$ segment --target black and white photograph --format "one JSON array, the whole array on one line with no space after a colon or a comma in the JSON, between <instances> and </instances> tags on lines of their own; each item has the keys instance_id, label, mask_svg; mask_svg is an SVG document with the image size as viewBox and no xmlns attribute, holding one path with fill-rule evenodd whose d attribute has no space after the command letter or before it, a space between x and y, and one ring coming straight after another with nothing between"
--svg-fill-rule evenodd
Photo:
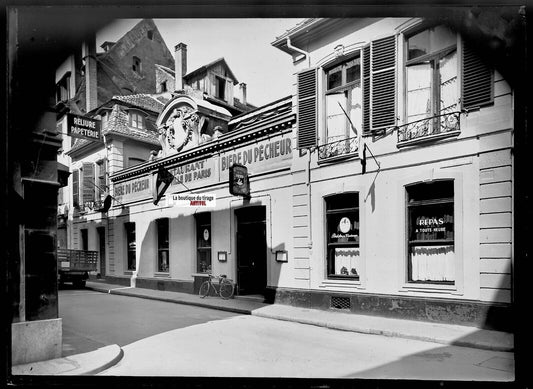
<instances>
[{"instance_id":1,"label":"black and white photograph","mask_svg":"<svg viewBox=\"0 0 533 389\"><path fill-rule=\"evenodd\" d=\"M12 387L94 387L109 384L118 387L364 387L451 387L455 386L528 388L528 303L523 300L528 281L530 228L528 102L526 3L452 4L260 3L121 4L56 3L8 4L5 8L6 124L3 136L2 191L3 252L6 383Z\"/></svg>"}]
</instances>

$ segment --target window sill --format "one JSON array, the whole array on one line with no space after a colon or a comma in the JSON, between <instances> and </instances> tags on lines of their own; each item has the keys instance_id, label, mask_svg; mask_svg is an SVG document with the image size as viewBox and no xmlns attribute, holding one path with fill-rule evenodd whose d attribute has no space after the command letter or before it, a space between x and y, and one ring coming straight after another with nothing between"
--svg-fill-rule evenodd
<instances>
[{"instance_id":1,"label":"window sill","mask_svg":"<svg viewBox=\"0 0 533 389\"><path fill-rule=\"evenodd\" d=\"M447 284L425 283L405 283L401 288L400 292L415 292L436 293L458 294L457 284Z\"/></svg>"},{"instance_id":2,"label":"window sill","mask_svg":"<svg viewBox=\"0 0 533 389\"><path fill-rule=\"evenodd\" d=\"M401 148L405 147L414 146L425 143L458 136L462 131L452 131L450 132L446 132L414 139L403 141L399 141L397 144L397 148Z\"/></svg>"},{"instance_id":3,"label":"window sill","mask_svg":"<svg viewBox=\"0 0 533 389\"><path fill-rule=\"evenodd\" d=\"M154 272L154 277L165 278L170 278L170 273L168 272Z\"/></svg>"},{"instance_id":4,"label":"window sill","mask_svg":"<svg viewBox=\"0 0 533 389\"><path fill-rule=\"evenodd\" d=\"M124 275L128 275L129 276L133 275L134 271L132 270L126 270L125 272L124 270Z\"/></svg>"},{"instance_id":5,"label":"window sill","mask_svg":"<svg viewBox=\"0 0 533 389\"><path fill-rule=\"evenodd\" d=\"M334 288L342 288L359 289L363 289L359 278L329 278L329 279L322 281L321 285L319 285L319 288L327 289Z\"/></svg>"},{"instance_id":6,"label":"window sill","mask_svg":"<svg viewBox=\"0 0 533 389\"><path fill-rule=\"evenodd\" d=\"M354 159L359 157L359 154L360 153L357 152L353 153L345 154L333 156L321 159L318 160L318 165L325 164L333 163L350 159Z\"/></svg>"}]
</instances>

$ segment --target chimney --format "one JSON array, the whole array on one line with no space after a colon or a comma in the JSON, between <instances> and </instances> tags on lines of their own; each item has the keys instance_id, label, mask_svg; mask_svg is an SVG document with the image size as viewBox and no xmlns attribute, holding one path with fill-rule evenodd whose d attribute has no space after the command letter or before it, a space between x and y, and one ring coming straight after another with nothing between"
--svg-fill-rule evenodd
<instances>
[{"instance_id":1,"label":"chimney","mask_svg":"<svg viewBox=\"0 0 533 389\"><path fill-rule=\"evenodd\" d=\"M246 105L246 85L245 83L241 83L237 86L239 86L239 99L242 104Z\"/></svg>"},{"instance_id":2,"label":"chimney","mask_svg":"<svg viewBox=\"0 0 533 389\"><path fill-rule=\"evenodd\" d=\"M94 39L90 39L90 40L83 43L82 48L82 58L85 68L85 80L86 94L85 98L86 102L86 113L96 108L98 103L97 100L97 74L96 51L96 47Z\"/></svg>"},{"instance_id":3,"label":"chimney","mask_svg":"<svg viewBox=\"0 0 533 389\"><path fill-rule=\"evenodd\" d=\"M175 46L175 91L184 89L183 77L185 76L187 69L187 45L183 43L179 43L179 44Z\"/></svg>"}]
</instances>

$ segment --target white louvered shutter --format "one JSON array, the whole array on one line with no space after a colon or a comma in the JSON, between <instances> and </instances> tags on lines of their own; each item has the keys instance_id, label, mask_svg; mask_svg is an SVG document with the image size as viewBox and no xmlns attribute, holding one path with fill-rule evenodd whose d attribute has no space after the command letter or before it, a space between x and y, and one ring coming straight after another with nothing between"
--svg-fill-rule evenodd
<instances>
[{"instance_id":1,"label":"white louvered shutter","mask_svg":"<svg viewBox=\"0 0 533 389\"><path fill-rule=\"evenodd\" d=\"M371 103L370 114L370 126L372 131L391 127L396 124L396 43L396 36L391 36L376 40L371 43L371 61L370 65L371 71L371 94L370 99Z\"/></svg>"},{"instance_id":2,"label":"white louvered shutter","mask_svg":"<svg viewBox=\"0 0 533 389\"><path fill-rule=\"evenodd\" d=\"M371 128L370 123L371 101L371 79L370 56L370 45L368 45L363 48L362 55L362 88L363 100L362 125L363 133L369 133Z\"/></svg>"},{"instance_id":3,"label":"white louvered shutter","mask_svg":"<svg viewBox=\"0 0 533 389\"><path fill-rule=\"evenodd\" d=\"M494 98L494 73L492 69L484 63L480 57L463 41L463 59L462 101L463 108L475 108L492 103Z\"/></svg>"},{"instance_id":4,"label":"white louvered shutter","mask_svg":"<svg viewBox=\"0 0 533 389\"><path fill-rule=\"evenodd\" d=\"M297 118L298 122L297 145L298 149L313 147L317 145L317 68L312 68L300 72L297 76Z\"/></svg>"}]
</instances>

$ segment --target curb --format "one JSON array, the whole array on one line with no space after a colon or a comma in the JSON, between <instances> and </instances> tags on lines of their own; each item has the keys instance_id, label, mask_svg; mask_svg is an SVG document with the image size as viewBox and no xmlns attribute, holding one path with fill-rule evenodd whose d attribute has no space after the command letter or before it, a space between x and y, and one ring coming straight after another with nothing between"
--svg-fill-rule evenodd
<instances>
[{"instance_id":1,"label":"curb","mask_svg":"<svg viewBox=\"0 0 533 389\"><path fill-rule=\"evenodd\" d=\"M41 361L13 366L12 371L12 375L95 375L117 364L123 358L124 353L121 347L116 344L106 346L90 352L45 361Z\"/></svg>"},{"instance_id":2,"label":"curb","mask_svg":"<svg viewBox=\"0 0 533 389\"><path fill-rule=\"evenodd\" d=\"M461 340L456 338L448 338L445 336L429 336L410 334L399 331L358 326L345 325L324 320L298 317L292 317L282 314L270 312L266 313L259 310L255 310L252 315L260 317L299 323L304 324L318 326L330 329L343 331L354 332L363 334L376 335L399 338L428 342L453 346L473 348L501 352L514 352L514 346L503 344L495 344L490 342Z\"/></svg>"},{"instance_id":3,"label":"curb","mask_svg":"<svg viewBox=\"0 0 533 389\"><path fill-rule=\"evenodd\" d=\"M115 289L100 288L96 286L91 286L87 285L86 288L92 290L109 294L121 295L130 297L134 297L152 300L162 301L166 302L179 304L220 310L229 312L234 313L252 315L252 310L248 309L234 307L230 307L213 304L208 304L200 302L182 300L165 297L161 297L139 294L134 293L130 293L125 290L121 288Z\"/></svg>"}]
</instances>

